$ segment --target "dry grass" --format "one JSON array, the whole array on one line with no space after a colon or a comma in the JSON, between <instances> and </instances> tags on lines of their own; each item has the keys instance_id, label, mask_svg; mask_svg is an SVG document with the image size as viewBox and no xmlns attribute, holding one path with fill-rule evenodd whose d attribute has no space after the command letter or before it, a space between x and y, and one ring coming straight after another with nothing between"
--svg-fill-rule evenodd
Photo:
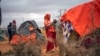
<instances>
[{"instance_id":1,"label":"dry grass","mask_svg":"<svg viewBox=\"0 0 100 56\"><path fill-rule=\"evenodd\" d=\"M83 47L81 44L85 44L87 43L84 43L85 39L84 39L77 41L75 40L76 36L72 36L74 37L73 41L72 39L70 39L71 41L69 43L65 44L63 43L64 39L62 35L62 31L61 30L57 32L57 41L59 48L59 56L100 56L100 45L94 45L97 43L93 44L89 44L90 46L87 50L84 45ZM94 38L99 37L100 37L100 31L97 31L96 29L95 33ZM92 33L87 36L85 36L85 37L87 40L88 36L94 37L92 35L94 34ZM95 39L94 42L96 41ZM100 29L99 28L99 30L100 30ZM92 47L93 46L95 47Z\"/></svg>"}]
</instances>

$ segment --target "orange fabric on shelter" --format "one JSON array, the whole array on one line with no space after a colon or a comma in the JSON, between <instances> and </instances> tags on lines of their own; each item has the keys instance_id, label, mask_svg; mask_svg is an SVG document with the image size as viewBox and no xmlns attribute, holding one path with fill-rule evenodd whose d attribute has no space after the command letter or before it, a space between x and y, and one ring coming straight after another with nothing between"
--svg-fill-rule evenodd
<instances>
[{"instance_id":1,"label":"orange fabric on shelter","mask_svg":"<svg viewBox=\"0 0 100 56\"><path fill-rule=\"evenodd\" d=\"M28 42L30 39L29 40L28 36L21 35L20 38L21 36L21 40L20 41L24 42Z\"/></svg>"},{"instance_id":2,"label":"orange fabric on shelter","mask_svg":"<svg viewBox=\"0 0 100 56\"><path fill-rule=\"evenodd\" d=\"M17 45L18 44L20 40L20 36L16 34L15 34L12 38L10 42L10 44L15 45Z\"/></svg>"},{"instance_id":3,"label":"orange fabric on shelter","mask_svg":"<svg viewBox=\"0 0 100 56\"><path fill-rule=\"evenodd\" d=\"M32 33L31 35L27 36L26 36L15 34L10 42L10 44L14 45L18 45L20 41L21 42L27 42L31 40L34 44L36 41L36 33Z\"/></svg>"},{"instance_id":4,"label":"orange fabric on shelter","mask_svg":"<svg viewBox=\"0 0 100 56\"><path fill-rule=\"evenodd\" d=\"M79 34L81 36L83 36L90 33L93 29L93 28L95 29L99 27L100 27L100 9L97 5L96 7L96 4L92 4L95 2L87 2L89 3L82 4L70 9L70 10L65 12L63 15L60 20L62 21L66 21L69 20L72 24L74 28ZM94 27L93 26L93 21L94 23ZM92 21L92 19L93 19L93 20Z\"/></svg>"}]
</instances>

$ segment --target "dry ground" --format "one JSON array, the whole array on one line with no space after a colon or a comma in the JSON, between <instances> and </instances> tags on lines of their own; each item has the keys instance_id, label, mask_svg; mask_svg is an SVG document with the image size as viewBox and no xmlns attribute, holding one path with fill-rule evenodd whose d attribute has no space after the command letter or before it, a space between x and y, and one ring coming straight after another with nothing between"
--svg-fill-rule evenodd
<instances>
[{"instance_id":1,"label":"dry ground","mask_svg":"<svg viewBox=\"0 0 100 56\"><path fill-rule=\"evenodd\" d=\"M10 45L9 44L8 38L4 38L6 39L4 41L0 41L0 49L1 53L5 53L9 51L10 50L12 50L12 46Z\"/></svg>"}]
</instances>

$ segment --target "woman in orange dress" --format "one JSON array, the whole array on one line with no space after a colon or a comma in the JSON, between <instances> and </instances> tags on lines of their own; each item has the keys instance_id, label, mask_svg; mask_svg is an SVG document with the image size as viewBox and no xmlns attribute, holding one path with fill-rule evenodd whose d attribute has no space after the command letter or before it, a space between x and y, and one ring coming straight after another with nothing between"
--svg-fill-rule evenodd
<instances>
[{"instance_id":1,"label":"woman in orange dress","mask_svg":"<svg viewBox=\"0 0 100 56\"><path fill-rule=\"evenodd\" d=\"M50 50L54 49L54 48L56 45L56 33L55 29L50 20L50 16L51 18L50 14L46 14L44 17L44 23L46 34L48 42L47 43L46 52L50 51Z\"/></svg>"}]
</instances>

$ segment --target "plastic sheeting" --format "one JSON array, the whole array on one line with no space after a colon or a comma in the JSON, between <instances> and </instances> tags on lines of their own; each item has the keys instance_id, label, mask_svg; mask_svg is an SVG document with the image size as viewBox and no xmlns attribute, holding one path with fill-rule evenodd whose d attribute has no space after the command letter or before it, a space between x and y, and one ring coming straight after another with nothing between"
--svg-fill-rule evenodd
<instances>
[{"instance_id":1,"label":"plastic sheeting","mask_svg":"<svg viewBox=\"0 0 100 56\"><path fill-rule=\"evenodd\" d=\"M63 15L60 20L62 21L66 21L69 20L72 24L74 28L79 34L81 36L86 36L84 35L88 34L97 28L100 27L100 11L99 13L100 9L100 8L97 7L95 3L94 5L94 2L87 2L89 3L82 4L72 8L63 14Z\"/></svg>"}]
</instances>

